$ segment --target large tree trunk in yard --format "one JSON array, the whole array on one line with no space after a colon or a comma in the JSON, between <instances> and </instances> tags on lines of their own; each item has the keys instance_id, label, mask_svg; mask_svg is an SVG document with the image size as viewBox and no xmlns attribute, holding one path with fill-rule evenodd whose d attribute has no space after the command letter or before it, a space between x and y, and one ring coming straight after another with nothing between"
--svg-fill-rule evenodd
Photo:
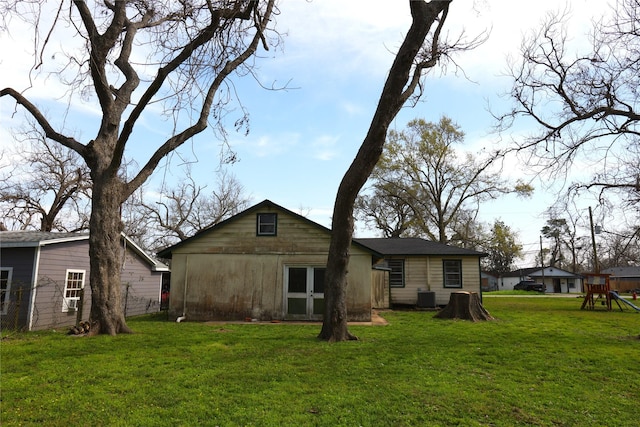
<instances>
[{"instance_id":1,"label":"large tree trunk in yard","mask_svg":"<svg viewBox=\"0 0 640 427\"><path fill-rule=\"evenodd\" d=\"M235 102L235 97L218 93L226 87L225 80L242 70L241 74L254 70L253 58L261 45L266 50L279 44L280 38L271 15L277 10L276 0L178 1L107 1L89 2L71 1L67 13L51 17L43 2L31 2L35 7L9 11L9 19L20 17L33 28L33 54L44 64L46 57L60 58L29 77L57 75L67 89L62 101L70 106L81 100L99 108L100 123L93 138L86 143L64 134L66 125L74 120L72 115L57 128L21 91L8 87L0 90L0 97L9 96L23 107L42 129L44 136L79 154L85 161L90 171L92 187L89 248L92 301L90 317L92 335L128 333L121 296L121 271L123 258L121 208L124 202L147 181L162 160L211 125L223 134L227 121L220 116ZM144 145L150 152L146 160L137 157L140 167L132 176L127 176L125 153L129 144ZM140 124L149 113L173 122L174 128L167 134L148 134ZM249 118L242 108L236 124ZM61 40L66 42L64 53L57 47ZM60 67L67 62L74 65Z\"/></svg>"},{"instance_id":2,"label":"large tree trunk in yard","mask_svg":"<svg viewBox=\"0 0 640 427\"><path fill-rule=\"evenodd\" d=\"M495 320L482 305L478 293L474 292L459 291L450 293L450 300L446 307L435 315L434 318L449 319L455 319L470 320L474 322L478 321Z\"/></svg>"},{"instance_id":3,"label":"large tree trunk in yard","mask_svg":"<svg viewBox=\"0 0 640 427\"><path fill-rule=\"evenodd\" d=\"M432 45L435 49L427 59L417 57L433 25L438 24L433 36L436 40L446 17L450 1L408 1L412 17L412 23L391 67L367 134L356 156L344 176L337 191L332 218L332 234L327 263L325 279L325 310L322 328L318 338L331 342L358 339L347 330L347 308L346 301L349 254L354 228L353 211L356 197L372 172L382 153L389 125L397 115L404 104L413 93L419 82L422 70L435 66L439 57L436 42Z\"/></svg>"},{"instance_id":4,"label":"large tree trunk in yard","mask_svg":"<svg viewBox=\"0 0 640 427\"><path fill-rule=\"evenodd\" d=\"M351 208L350 214L348 203L337 199L335 204L332 225L333 232L330 245L329 254L325 276L325 308L323 325L318 338L331 342L336 342L358 339L348 331L347 322L347 307L346 303L347 283L347 271L349 260L349 248L351 244L354 222ZM336 228L348 232L335 233ZM336 215L336 210L342 213ZM355 195L352 200L355 202Z\"/></svg>"},{"instance_id":5,"label":"large tree trunk in yard","mask_svg":"<svg viewBox=\"0 0 640 427\"><path fill-rule=\"evenodd\" d=\"M90 259L90 280L92 295L90 316L91 330L90 335L103 334L115 335L119 333L127 333L131 332L125 321L121 295L121 270L123 263L123 246L121 240L122 223L120 214L122 185L117 176L103 177L97 177L97 173L93 175L92 211L90 222L89 255Z\"/></svg>"}]
</instances>

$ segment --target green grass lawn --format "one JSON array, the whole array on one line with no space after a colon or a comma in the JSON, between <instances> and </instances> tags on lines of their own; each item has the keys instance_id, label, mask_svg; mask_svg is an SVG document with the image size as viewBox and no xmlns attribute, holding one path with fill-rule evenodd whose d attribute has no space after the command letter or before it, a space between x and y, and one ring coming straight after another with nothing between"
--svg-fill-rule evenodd
<instances>
[{"instance_id":1,"label":"green grass lawn","mask_svg":"<svg viewBox=\"0 0 640 427\"><path fill-rule=\"evenodd\" d=\"M390 325L350 327L360 341L331 344L316 340L320 325L172 323L159 316L130 319L129 324L137 333L129 335L82 338L67 336L64 331L4 335L0 348L1 425L84 426L448 426L639 426L640 420L640 313L629 311L581 311L579 298L527 297L485 297L485 307L499 320L479 323L434 319L431 311L383 312Z\"/></svg>"}]
</instances>

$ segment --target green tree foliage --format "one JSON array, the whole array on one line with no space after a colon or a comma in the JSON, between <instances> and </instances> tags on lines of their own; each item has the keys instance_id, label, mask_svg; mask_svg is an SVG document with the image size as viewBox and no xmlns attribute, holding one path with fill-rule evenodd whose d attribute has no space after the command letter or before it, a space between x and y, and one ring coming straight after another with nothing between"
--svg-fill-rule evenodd
<instances>
[{"instance_id":1,"label":"green tree foliage","mask_svg":"<svg viewBox=\"0 0 640 427\"><path fill-rule=\"evenodd\" d=\"M550 260L544 265L562 267L565 260L565 257L563 253L563 248L569 248L570 246L568 242L572 240L572 234L565 218L551 218L547 220L547 224L541 229L542 236L543 236L551 240L552 244L550 250Z\"/></svg>"},{"instance_id":2,"label":"green tree foliage","mask_svg":"<svg viewBox=\"0 0 640 427\"><path fill-rule=\"evenodd\" d=\"M395 237L406 235L421 236L447 244L453 235L459 238L468 234L463 231L471 219L475 218L483 202L512 192L526 196L533 191L533 187L521 182L511 184L502 178L497 163L497 153L475 153L465 152L456 148L464 142L464 133L449 117L442 117L439 122L433 123L420 119L411 120L404 131L390 131L383 154L372 174L370 181L370 192L360 197L357 205L359 217L383 232L384 236Z\"/></svg>"},{"instance_id":3,"label":"green tree foliage","mask_svg":"<svg viewBox=\"0 0 640 427\"><path fill-rule=\"evenodd\" d=\"M483 261L485 270L496 275L501 275L511 271L515 260L522 255L522 246L517 241L517 235L503 221L497 220L493 223L490 235L485 245L485 251L489 255Z\"/></svg>"}]
</instances>

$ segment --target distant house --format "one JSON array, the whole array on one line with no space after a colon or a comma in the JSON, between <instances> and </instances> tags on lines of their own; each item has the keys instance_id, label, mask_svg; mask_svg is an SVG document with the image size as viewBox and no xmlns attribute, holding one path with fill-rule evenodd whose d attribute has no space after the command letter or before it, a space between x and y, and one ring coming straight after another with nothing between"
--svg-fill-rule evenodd
<instances>
[{"instance_id":1,"label":"distant house","mask_svg":"<svg viewBox=\"0 0 640 427\"><path fill-rule=\"evenodd\" d=\"M89 235L85 233L66 233L21 231L15 232L5 231L0 233L0 317L3 327L30 330L37 330L64 327L75 324L78 311L82 311L84 321L89 318L91 299L89 253ZM121 274L123 303L126 317L158 311L160 306L162 280L169 270L167 266L153 259L131 240L123 235L122 242L125 253Z\"/></svg>"},{"instance_id":2,"label":"distant house","mask_svg":"<svg viewBox=\"0 0 640 427\"><path fill-rule=\"evenodd\" d=\"M159 258L171 258L171 297L169 307L169 316L191 320L237 320L248 319L271 320L321 320L324 312L324 278L331 235L331 230L270 201L266 200L192 237L158 253ZM347 295L348 321L370 321L372 308L388 307L390 303L417 304L419 289L436 291L440 302L447 303L449 291L462 289L479 290L479 253L473 254L419 239L354 239L350 249Z\"/></svg>"},{"instance_id":3,"label":"distant house","mask_svg":"<svg viewBox=\"0 0 640 427\"><path fill-rule=\"evenodd\" d=\"M491 273L485 272L481 272L481 285L482 291L495 291L499 290L499 276Z\"/></svg>"},{"instance_id":4,"label":"distant house","mask_svg":"<svg viewBox=\"0 0 640 427\"><path fill-rule=\"evenodd\" d=\"M583 276L555 267L546 267L542 269L538 267L519 269L504 275L498 279L499 283L499 290L512 290L517 283L524 280L533 280L538 283L544 283L546 286L546 292L551 293L579 293L583 292Z\"/></svg>"},{"instance_id":5,"label":"distant house","mask_svg":"<svg viewBox=\"0 0 640 427\"><path fill-rule=\"evenodd\" d=\"M636 289L640 289L640 267L613 267L601 271L602 274L610 274L609 281L611 289L623 293Z\"/></svg>"}]
</instances>

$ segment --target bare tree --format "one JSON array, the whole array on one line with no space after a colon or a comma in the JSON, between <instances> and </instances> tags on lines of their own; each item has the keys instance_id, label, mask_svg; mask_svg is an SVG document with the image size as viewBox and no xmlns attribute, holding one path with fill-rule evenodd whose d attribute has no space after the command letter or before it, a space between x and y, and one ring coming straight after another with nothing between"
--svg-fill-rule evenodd
<instances>
[{"instance_id":1,"label":"bare tree","mask_svg":"<svg viewBox=\"0 0 640 427\"><path fill-rule=\"evenodd\" d=\"M355 213L357 218L363 220L366 225L380 231L384 237L391 238L406 237L411 235L414 229L413 224L415 217L409 204L407 204L404 197L396 192L395 183L387 183L380 181L371 187L371 194L363 194L357 197L355 205ZM376 177L376 169L372 173L372 177Z\"/></svg>"},{"instance_id":2,"label":"bare tree","mask_svg":"<svg viewBox=\"0 0 640 427\"><path fill-rule=\"evenodd\" d=\"M323 324L318 338L329 341L341 341L358 339L348 331L346 302L347 274L349 259L349 248L353 237L354 221L353 213L356 197L371 173L382 153L389 125L406 102L413 97L417 99L422 94L423 86L421 81L424 72L434 67L455 50L466 49L479 42L477 38L464 46L460 43L447 46L439 39L446 20L451 0L437 1L409 0L409 5L412 18L412 23L397 53L390 70L368 131L359 150L340 183L335 200L332 219L332 232L325 279L325 310Z\"/></svg>"},{"instance_id":3,"label":"bare tree","mask_svg":"<svg viewBox=\"0 0 640 427\"><path fill-rule=\"evenodd\" d=\"M514 186L500 177L500 171L491 170L499 158L494 152L480 158L480 153L461 153L454 147L464 141L464 134L450 118L442 117L438 123L430 123L420 119L411 120L404 131L390 131L383 154L372 175L373 194L359 196L365 200L373 198L387 200L401 211L395 210L395 222L401 219L407 222L395 225L395 230L404 231L409 235L420 236L446 244L455 233L460 238L465 233L463 225L475 220L482 202L509 193L528 195L533 191L532 187L519 182ZM378 218L387 212L361 211L362 216ZM370 201L362 204L365 208L377 208L376 204ZM400 215L409 209L410 215ZM377 223L384 223L379 218Z\"/></svg>"},{"instance_id":4,"label":"bare tree","mask_svg":"<svg viewBox=\"0 0 640 427\"><path fill-rule=\"evenodd\" d=\"M72 232L88 229L88 213L90 205L90 191L91 183L88 169L77 153L47 139L35 126L14 137L20 146L13 155L13 166L0 175L0 210L5 226L11 229L49 231L65 231Z\"/></svg>"},{"instance_id":5,"label":"bare tree","mask_svg":"<svg viewBox=\"0 0 640 427\"><path fill-rule=\"evenodd\" d=\"M616 267L638 266L640 257L640 228L637 227L633 229L623 229L621 233L607 230L602 230L602 234L599 235L600 243L598 251L599 261L601 269Z\"/></svg>"},{"instance_id":6,"label":"bare tree","mask_svg":"<svg viewBox=\"0 0 640 427\"><path fill-rule=\"evenodd\" d=\"M621 192L630 204L636 204L640 199L640 130L638 126L640 115L638 108L640 80L640 0L616 0L609 16L594 22L589 48L573 55L566 25L570 19L569 11L551 14L542 26L523 40L520 59L509 66L513 85L510 95L514 103L513 108L506 113L497 116L500 130L512 129L516 122L534 123L538 127L535 132L513 143L513 149L525 155L530 165L564 178L576 161L583 160L593 172L592 179L574 184L574 189L594 189L600 192Z\"/></svg>"},{"instance_id":7,"label":"bare tree","mask_svg":"<svg viewBox=\"0 0 640 427\"><path fill-rule=\"evenodd\" d=\"M81 41L81 46L66 46L52 54L67 58L62 75L72 97L76 93L87 99L93 94L101 112L99 128L90 140L82 142L57 129L24 93L14 88L1 89L0 96L10 96L36 120L47 137L78 153L89 166L92 182L92 209L90 221L90 281L92 292L91 314L92 333L116 334L129 332L121 304L120 270L122 263L120 233L123 228L120 213L122 205L150 176L164 157L207 128L210 123L224 135L225 108L233 91L228 88L228 77L237 71L250 72L252 58L261 44L265 49L278 38L269 39L268 28L276 0L225 0L194 2L172 2L145 0L91 2L74 0L70 2L61 2L53 23L46 29L39 19L51 16L42 12L41 3L31 3L25 9L22 2L12 2L5 7L5 17L34 19L35 40L40 41L34 53L37 68L59 44L53 42L58 30L71 29L76 32L73 41ZM168 139L156 140L153 135L145 134L145 144L155 149L136 175L126 181L119 172L127 145L133 138L141 117L155 103L162 103L165 114L173 120L174 128ZM242 125L247 118L243 115L237 123ZM30 7L35 9L35 14L27 16Z\"/></svg>"},{"instance_id":8,"label":"bare tree","mask_svg":"<svg viewBox=\"0 0 640 427\"><path fill-rule=\"evenodd\" d=\"M178 186L160 189L160 196L158 200L144 200L143 196L137 205L138 217L143 219L147 236L142 240L151 240L154 251L161 249L186 239L201 231L214 225L238 213L248 207L251 198L244 195L244 188L233 174L223 170L218 173L216 187L208 193L205 186L200 186L196 182L188 169L185 179L181 180Z\"/></svg>"}]
</instances>

